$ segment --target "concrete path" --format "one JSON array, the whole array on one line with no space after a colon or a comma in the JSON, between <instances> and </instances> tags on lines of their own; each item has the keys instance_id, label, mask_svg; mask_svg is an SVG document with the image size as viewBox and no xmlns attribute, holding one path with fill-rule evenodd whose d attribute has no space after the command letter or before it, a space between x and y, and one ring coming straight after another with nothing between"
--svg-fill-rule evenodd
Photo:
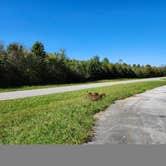
<instances>
[{"instance_id":1,"label":"concrete path","mask_svg":"<svg viewBox=\"0 0 166 166\"><path fill-rule=\"evenodd\" d=\"M96 135L94 139L90 144L166 144L166 86L163 86L132 97L128 98L124 100L120 100L116 102L112 105L104 112L97 115L98 119L96 123L95 132L96 130Z\"/></svg>"},{"instance_id":2,"label":"concrete path","mask_svg":"<svg viewBox=\"0 0 166 166\"><path fill-rule=\"evenodd\" d=\"M95 83L90 84L86 84L71 86L60 87L50 88L41 89L31 90L20 91L8 92L4 92L0 93L0 100L7 100L21 98L36 96L46 95L56 93L60 93L64 92L75 91L85 89L100 87L109 86L113 85L122 84L138 82L151 81L155 81L163 79L163 76L161 79L161 77L159 78L150 78L146 79L132 80L125 81L113 82Z\"/></svg>"}]
</instances>

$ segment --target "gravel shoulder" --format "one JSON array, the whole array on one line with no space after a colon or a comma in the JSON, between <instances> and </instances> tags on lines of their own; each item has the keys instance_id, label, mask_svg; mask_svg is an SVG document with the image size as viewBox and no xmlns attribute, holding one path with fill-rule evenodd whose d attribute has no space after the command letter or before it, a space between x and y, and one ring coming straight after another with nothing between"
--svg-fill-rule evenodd
<instances>
[{"instance_id":1,"label":"gravel shoulder","mask_svg":"<svg viewBox=\"0 0 166 166\"><path fill-rule=\"evenodd\" d=\"M95 137L90 144L166 144L166 86L163 86L134 96L126 99L117 101L109 107L106 111L96 115L97 119L95 129Z\"/></svg>"},{"instance_id":2,"label":"gravel shoulder","mask_svg":"<svg viewBox=\"0 0 166 166\"><path fill-rule=\"evenodd\" d=\"M85 89L100 87L116 85L121 84L133 83L138 82L153 81L157 81L163 79L163 77L159 77L161 78L149 78L145 79L131 80L125 81L113 82L95 83L90 84L86 84L71 86L60 87L52 88L39 89L33 90L16 91L10 92L6 92L0 93L0 100L8 100L22 98L37 96L48 95L48 94L59 93L67 92L71 91L75 91Z\"/></svg>"}]
</instances>

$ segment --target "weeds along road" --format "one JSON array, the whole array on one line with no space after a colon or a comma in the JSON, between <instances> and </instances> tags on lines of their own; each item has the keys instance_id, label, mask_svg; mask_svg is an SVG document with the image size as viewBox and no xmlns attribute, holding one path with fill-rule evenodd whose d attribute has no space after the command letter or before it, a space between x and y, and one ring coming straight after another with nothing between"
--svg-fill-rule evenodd
<instances>
[{"instance_id":1,"label":"weeds along road","mask_svg":"<svg viewBox=\"0 0 166 166\"><path fill-rule=\"evenodd\" d=\"M61 87L49 88L42 89L26 90L22 91L4 92L0 93L0 100L8 100L22 98L35 96L39 96L51 94L56 93L61 93L65 92L74 91L85 89L100 87L109 86L120 84L134 83L137 82L153 81L157 81L162 79L165 77L160 77L156 78L149 78L145 79L131 80L115 82L111 82L97 83L86 84L70 86Z\"/></svg>"},{"instance_id":2,"label":"weeds along road","mask_svg":"<svg viewBox=\"0 0 166 166\"><path fill-rule=\"evenodd\" d=\"M97 115L98 119L96 123L95 131L96 135L94 139L90 144L166 144L166 86L163 86L134 96L126 99L117 101L112 105L104 112Z\"/></svg>"}]
</instances>

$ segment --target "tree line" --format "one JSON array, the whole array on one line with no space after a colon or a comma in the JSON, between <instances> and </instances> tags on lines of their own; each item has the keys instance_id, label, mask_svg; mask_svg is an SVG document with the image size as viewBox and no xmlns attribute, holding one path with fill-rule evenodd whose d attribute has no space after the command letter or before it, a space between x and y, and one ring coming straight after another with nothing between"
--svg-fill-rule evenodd
<instances>
[{"instance_id":1,"label":"tree line","mask_svg":"<svg viewBox=\"0 0 166 166\"><path fill-rule=\"evenodd\" d=\"M131 65L127 64L120 60L118 63L112 63L106 58L100 60L99 56L95 56L88 60L82 61L68 58L64 49L54 53L46 53L43 43L36 41L30 50L25 49L24 46L18 43L11 43L6 47L2 44L0 44L0 87L7 87L27 85L57 84L66 83L93 81L103 79L128 78L142 78L155 77L166 76L166 66L157 67L149 65L141 65L137 64Z\"/></svg>"}]
</instances>

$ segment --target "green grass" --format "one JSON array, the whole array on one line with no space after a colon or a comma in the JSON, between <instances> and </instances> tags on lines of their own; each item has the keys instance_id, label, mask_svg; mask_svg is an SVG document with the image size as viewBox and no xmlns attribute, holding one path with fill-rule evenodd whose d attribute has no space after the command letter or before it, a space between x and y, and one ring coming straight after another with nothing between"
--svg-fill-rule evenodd
<instances>
[{"instance_id":1,"label":"green grass","mask_svg":"<svg viewBox=\"0 0 166 166\"><path fill-rule=\"evenodd\" d=\"M137 93L140 93L150 89L164 85L166 85L166 81L155 81L151 82L134 83L123 85L117 85L108 87L96 88L88 90L92 92L106 93L107 96L101 100L95 102L89 101L86 97L87 90L84 90L44 96L21 99L4 101L0 101L0 144L81 144L86 142L92 137L92 133L94 122L94 115L99 112L105 110L105 108L118 99L122 99L133 95Z\"/></svg>"},{"instance_id":2,"label":"green grass","mask_svg":"<svg viewBox=\"0 0 166 166\"><path fill-rule=\"evenodd\" d=\"M126 78L120 78L122 79L117 79L105 80L91 81L93 82L78 83L64 84L60 84L44 85L40 85L28 86L24 86L13 88L0 88L0 92L4 92L15 91L30 90L35 89L50 88L59 87L66 86L77 85L86 84L95 83L110 82L122 81L129 80L135 80L131 78L130 79Z\"/></svg>"}]
</instances>

